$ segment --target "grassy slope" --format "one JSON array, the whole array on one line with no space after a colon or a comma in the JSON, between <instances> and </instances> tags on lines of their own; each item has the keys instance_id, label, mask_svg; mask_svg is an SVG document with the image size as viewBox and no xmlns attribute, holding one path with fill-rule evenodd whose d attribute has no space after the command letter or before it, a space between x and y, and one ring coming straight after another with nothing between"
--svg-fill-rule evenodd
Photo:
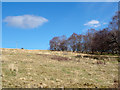
<instances>
[{"instance_id":1,"label":"grassy slope","mask_svg":"<svg viewBox=\"0 0 120 90\"><path fill-rule=\"evenodd\" d=\"M76 55L78 55L78 53L66 52L59 52L53 51L53 52L45 50L33 50L7 49L3 49L2 54L2 72L3 76L2 80L3 88L15 88L13 87L28 88L36 87L45 88L54 88L52 87L58 88L56 87L74 88L78 87L83 88L88 88L95 87L102 88L115 87L116 84L117 86L118 74L118 64L117 60L106 60L106 64L97 64L97 60L96 59L80 58L75 58ZM71 59L72 60L64 61L60 61L51 59L51 57L55 57L58 56L67 57Z\"/></svg>"}]
</instances>

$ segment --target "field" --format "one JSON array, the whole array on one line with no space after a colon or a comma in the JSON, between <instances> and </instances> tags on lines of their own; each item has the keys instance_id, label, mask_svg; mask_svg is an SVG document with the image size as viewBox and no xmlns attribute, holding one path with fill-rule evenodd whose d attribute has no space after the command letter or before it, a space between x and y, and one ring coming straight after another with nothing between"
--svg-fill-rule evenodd
<instances>
[{"instance_id":1,"label":"field","mask_svg":"<svg viewBox=\"0 0 120 90\"><path fill-rule=\"evenodd\" d=\"M110 56L104 55L98 56L79 53L73 52L58 51L40 50L35 50L15 49L4 49L6 48L2 49L2 87L5 88L113 88L118 87L118 61L117 56Z\"/></svg>"}]
</instances>

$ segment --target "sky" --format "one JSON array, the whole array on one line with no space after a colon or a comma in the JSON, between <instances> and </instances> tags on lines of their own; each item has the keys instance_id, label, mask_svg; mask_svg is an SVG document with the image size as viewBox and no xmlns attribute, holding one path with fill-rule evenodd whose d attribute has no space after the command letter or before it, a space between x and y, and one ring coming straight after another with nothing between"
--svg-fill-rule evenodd
<instances>
[{"instance_id":1,"label":"sky","mask_svg":"<svg viewBox=\"0 0 120 90\"><path fill-rule=\"evenodd\" d=\"M118 3L116 2L33 2L3 2L2 5L2 48L16 48L33 49L37 49L44 50L49 49L49 42L53 37L58 36L66 35L68 37L73 33L81 34L85 34L87 30L93 28L97 30L99 30L108 26L108 25L111 20L112 16L114 16L116 11L118 11Z\"/></svg>"}]
</instances>

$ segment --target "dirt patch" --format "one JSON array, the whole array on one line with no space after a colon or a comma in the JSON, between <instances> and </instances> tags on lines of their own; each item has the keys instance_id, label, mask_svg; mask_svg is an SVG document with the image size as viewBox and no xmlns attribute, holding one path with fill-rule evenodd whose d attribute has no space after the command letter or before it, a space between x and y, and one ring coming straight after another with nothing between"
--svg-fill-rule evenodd
<instances>
[{"instance_id":1,"label":"dirt patch","mask_svg":"<svg viewBox=\"0 0 120 90\"><path fill-rule=\"evenodd\" d=\"M45 57L51 56L53 55L43 54L35 54L38 55Z\"/></svg>"},{"instance_id":2,"label":"dirt patch","mask_svg":"<svg viewBox=\"0 0 120 90\"><path fill-rule=\"evenodd\" d=\"M70 58L58 56L55 55L50 58L56 60L61 61L65 61L72 60Z\"/></svg>"},{"instance_id":3,"label":"dirt patch","mask_svg":"<svg viewBox=\"0 0 120 90\"><path fill-rule=\"evenodd\" d=\"M65 57L54 55L42 54L36 54L44 57L49 57L51 59L60 61L64 61L73 60L67 57Z\"/></svg>"}]
</instances>

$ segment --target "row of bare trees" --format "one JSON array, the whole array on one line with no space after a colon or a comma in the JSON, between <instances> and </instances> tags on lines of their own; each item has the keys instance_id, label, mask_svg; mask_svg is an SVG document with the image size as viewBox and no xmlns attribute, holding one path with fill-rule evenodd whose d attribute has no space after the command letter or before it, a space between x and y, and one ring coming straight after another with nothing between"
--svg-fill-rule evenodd
<instances>
[{"instance_id":1,"label":"row of bare trees","mask_svg":"<svg viewBox=\"0 0 120 90\"><path fill-rule=\"evenodd\" d=\"M112 54L116 53L116 54L120 53L120 31L119 26L120 22L119 18L120 14L120 11L119 11L117 12L116 13L114 17L113 15L113 17L107 28L105 28L101 30L89 29L87 33L84 35L74 33L68 38L64 35L59 37L55 37L51 39L49 43L50 45L50 50L59 51L73 51L90 53L99 52L102 54L103 52L112 53Z\"/></svg>"}]
</instances>

